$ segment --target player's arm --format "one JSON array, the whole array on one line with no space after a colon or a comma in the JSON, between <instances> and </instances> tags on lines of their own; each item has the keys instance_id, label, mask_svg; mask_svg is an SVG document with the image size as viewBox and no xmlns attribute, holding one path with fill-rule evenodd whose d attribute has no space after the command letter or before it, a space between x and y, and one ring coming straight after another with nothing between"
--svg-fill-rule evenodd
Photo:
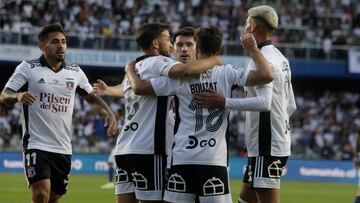
<instances>
[{"instance_id":1,"label":"player's arm","mask_svg":"<svg viewBox=\"0 0 360 203\"><path fill-rule=\"evenodd\" d=\"M272 98L272 84L261 86L256 87L256 91L257 97L241 98L227 98L225 97L215 90L209 89L208 92L196 94L194 97L199 107L208 108L224 108L236 110L251 111L270 111Z\"/></svg>"},{"instance_id":2,"label":"player's arm","mask_svg":"<svg viewBox=\"0 0 360 203\"><path fill-rule=\"evenodd\" d=\"M105 125L103 126L107 127L107 134L110 135L114 135L118 132L117 123L115 116L110 109L106 103L99 97L92 94L88 94L81 97L86 100L89 104L91 104L98 113L105 118Z\"/></svg>"},{"instance_id":3,"label":"player's arm","mask_svg":"<svg viewBox=\"0 0 360 203\"><path fill-rule=\"evenodd\" d=\"M241 41L242 45L249 53L255 64L256 68L256 70L250 70L249 74L248 74L245 86L254 86L263 85L271 82L274 78L273 74L268 62L261 52L257 47L256 42L252 34L248 33L244 33L246 34L241 35Z\"/></svg>"},{"instance_id":4,"label":"player's arm","mask_svg":"<svg viewBox=\"0 0 360 203\"><path fill-rule=\"evenodd\" d=\"M194 75L198 75L212 68L217 65L222 65L222 62L219 56L212 56L210 57L205 59L201 59L191 62L184 64L179 63L175 65L169 70L168 75L170 77L184 77Z\"/></svg>"},{"instance_id":5,"label":"player's arm","mask_svg":"<svg viewBox=\"0 0 360 203\"><path fill-rule=\"evenodd\" d=\"M135 73L135 62L133 61L129 61L131 62L128 62L125 68L125 71L127 75L130 85L135 94L142 95L151 95L155 96L155 93L150 82L151 81L143 80Z\"/></svg>"},{"instance_id":6,"label":"player's arm","mask_svg":"<svg viewBox=\"0 0 360 203\"><path fill-rule=\"evenodd\" d=\"M93 86L93 91L92 93L96 96L108 96L119 97L123 97L123 88L122 84L121 84L114 86L108 86L105 82L100 79L99 78Z\"/></svg>"},{"instance_id":7,"label":"player's arm","mask_svg":"<svg viewBox=\"0 0 360 203\"><path fill-rule=\"evenodd\" d=\"M22 103L26 105L30 105L34 103L36 99L36 96L28 92L22 92L20 93L15 91L10 88L6 87L2 92L0 96L0 102L1 102L7 105L12 105L17 102L18 102Z\"/></svg>"}]
</instances>

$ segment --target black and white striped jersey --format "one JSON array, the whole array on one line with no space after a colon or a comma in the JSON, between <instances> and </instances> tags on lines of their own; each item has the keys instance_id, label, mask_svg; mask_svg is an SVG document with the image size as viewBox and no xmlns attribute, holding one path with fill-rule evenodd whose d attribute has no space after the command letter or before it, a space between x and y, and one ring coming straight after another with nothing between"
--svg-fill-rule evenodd
<instances>
[{"instance_id":1,"label":"black and white striped jersey","mask_svg":"<svg viewBox=\"0 0 360 203\"><path fill-rule=\"evenodd\" d=\"M24 61L18 65L15 71L5 86L15 91L29 92L37 97L36 101L31 106L22 105L23 148L28 149L38 149L50 152L65 154L72 154L71 139L71 133L72 117L74 105L74 100L76 89L81 95L86 95L92 91L92 86L90 85L86 76L79 66L75 64L66 64L65 61L57 71L52 70L42 55L39 59L28 61Z\"/></svg>"},{"instance_id":2,"label":"black and white striped jersey","mask_svg":"<svg viewBox=\"0 0 360 203\"><path fill-rule=\"evenodd\" d=\"M249 157L260 156L290 156L290 149L291 141L290 137L289 118L296 109L296 106L291 81L291 69L288 61L279 50L268 41L261 47L261 51L272 69L273 74L275 78L271 83L263 86L251 87L249 86L245 87L246 97L248 98L255 97L260 93L261 87L271 88L271 91L267 91L265 97L271 98L271 106L270 111L263 112L249 111L246 112L246 144ZM255 63L252 59L246 69L252 70L256 69Z\"/></svg>"},{"instance_id":3,"label":"black and white striped jersey","mask_svg":"<svg viewBox=\"0 0 360 203\"><path fill-rule=\"evenodd\" d=\"M233 85L244 86L247 76L242 69L236 69L231 65L224 65L222 66L217 66L198 76L179 79L174 79L167 77L151 78L151 83L155 93L159 96L174 95L178 98L179 104L179 113L180 123L177 131L175 135L175 144L173 150L173 165L186 164L216 165L223 166L227 166L227 145L225 136L228 122L227 118L229 111L224 109L206 108L199 108L193 98L194 93L204 92L211 88L216 90L226 97L230 97Z\"/></svg>"},{"instance_id":4,"label":"black and white striped jersey","mask_svg":"<svg viewBox=\"0 0 360 203\"><path fill-rule=\"evenodd\" d=\"M125 117L125 122L121 132L117 139L117 143L115 147L115 155L134 154L166 154L166 150L167 146L171 141L167 142L168 136L173 136L173 134L166 133L166 127L170 105L168 97L145 96L133 94L134 93L126 76L123 83L126 112ZM163 56L145 56L137 58L136 71L140 78L146 80L164 75L168 75L168 72L174 65L180 63L170 58Z\"/></svg>"}]
</instances>

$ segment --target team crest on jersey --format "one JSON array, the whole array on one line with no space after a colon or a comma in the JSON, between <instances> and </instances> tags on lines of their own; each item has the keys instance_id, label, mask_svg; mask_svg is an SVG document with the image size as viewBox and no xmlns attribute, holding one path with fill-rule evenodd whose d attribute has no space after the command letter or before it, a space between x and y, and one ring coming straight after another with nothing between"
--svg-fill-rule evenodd
<instances>
[{"instance_id":1,"label":"team crest on jersey","mask_svg":"<svg viewBox=\"0 0 360 203\"><path fill-rule=\"evenodd\" d=\"M66 83L66 88L71 91L74 89L74 79L70 78L66 78L66 82L65 85Z\"/></svg>"},{"instance_id":2,"label":"team crest on jersey","mask_svg":"<svg viewBox=\"0 0 360 203\"><path fill-rule=\"evenodd\" d=\"M27 176L30 178L34 177L36 175L35 168L33 167L29 167L27 170Z\"/></svg>"}]
</instances>

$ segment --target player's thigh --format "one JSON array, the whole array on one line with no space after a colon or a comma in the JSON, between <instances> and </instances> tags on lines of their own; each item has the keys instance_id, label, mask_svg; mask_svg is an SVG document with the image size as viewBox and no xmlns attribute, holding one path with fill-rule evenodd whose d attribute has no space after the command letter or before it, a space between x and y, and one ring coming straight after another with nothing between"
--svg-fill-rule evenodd
<instances>
[{"instance_id":1,"label":"player's thigh","mask_svg":"<svg viewBox=\"0 0 360 203\"><path fill-rule=\"evenodd\" d=\"M116 167L115 186L115 195L120 198L126 198L133 195L135 197L135 193L134 183L133 183L131 174L133 170L132 169L132 162L129 156L127 155L116 155L115 158ZM129 194L132 193L131 195Z\"/></svg>"},{"instance_id":2,"label":"player's thigh","mask_svg":"<svg viewBox=\"0 0 360 203\"><path fill-rule=\"evenodd\" d=\"M231 197L229 193L229 182L228 175L226 167L216 166L192 165L178 165L170 167L169 177L165 193L164 200L170 202L193 202L198 195L200 202L214 202L218 203L225 202L231 202Z\"/></svg>"},{"instance_id":3,"label":"player's thigh","mask_svg":"<svg viewBox=\"0 0 360 203\"><path fill-rule=\"evenodd\" d=\"M166 156L158 155L150 155L139 155L133 156L133 161L134 170L131 175L133 179L135 190L135 194L137 199L143 202L152 201L163 201L163 194L165 187L165 182L166 160Z\"/></svg>"},{"instance_id":4,"label":"player's thigh","mask_svg":"<svg viewBox=\"0 0 360 203\"><path fill-rule=\"evenodd\" d=\"M50 179L51 171L46 152L40 150L34 149L27 149L29 150L25 150L23 154L24 158L23 157L24 162L25 174L28 184L28 186L30 186L39 181L45 180L46 179ZM40 186L44 184L37 184L37 185L33 187L42 187Z\"/></svg>"},{"instance_id":5,"label":"player's thigh","mask_svg":"<svg viewBox=\"0 0 360 203\"><path fill-rule=\"evenodd\" d=\"M126 194L117 194L116 197L116 203L137 203L140 202L136 199L135 194L136 193L128 193Z\"/></svg>"},{"instance_id":6,"label":"player's thigh","mask_svg":"<svg viewBox=\"0 0 360 203\"><path fill-rule=\"evenodd\" d=\"M30 185L30 189L32 193L33 198L35 198L35 199L39 196L41 196L47 199L50 195L50 180L48 179L44 179L35 182Z\"/></svg>"},{"instance_id":7,"label":"player's thigh","mask_svg":"<svg viewBox=\"0 0 360 203\"><path fill-rule=\"evenodd\" d=\"M260 201L260 203L280 203L280 190L278 189L270 189L259 188L255 189Z\"/></svg>"},{"instance_id":8,"label":"player's thigh","mask_svg":"<svg viewBox=\"0 0 360 203\"><path fill-rule=\"evenodd\" d=\"M70 176L71 164L71 155L62 154L54 153L48 153L48 157L51 171L50 181L51 179L51 190L54 194L53 196L54 200L65 194L67 190Z\"/></svg>"},{"instance_id":9,"label":"player's thigh","mask_svg":"<svg viewBox=\"0 0 360 203\"><path fill-rule=\"evenodd\" d=\"M115 160L117 165L116 188L116 194L123 194L135 192L136 199L144 201L160 201L162 200L165 181L166 162L166 158L159 155L148 155L131 154L127 155L119 155L115 156Z\"/></svg>"},{"instance_id":10,"label":"player's thigh","mask_svg":"<svg viewBox=\"0 0 360 203\"><path fill-rule=\"evenodd\" d=\"M240 199L248 203L256 203L258 202L258 198L256 192L251 188L252 180L252 173L251 160L249 157L248 159L243 179L243 184L240 193Z\"/></svg>"},{"instance_id":11,"label":"player's thigh","mask_svg":"<svg viewBox=\"0 0 360 203\"><path fill-rule=\"evenodd\" d=\"M249 182L251 188L258 189L256 188L275 189L280 189L280 179L285 165L288 157L261 156L257 157L250 157L249 159L250 165L247 172L249 176L248 182Z\"/></svg>"},{"instance_id":12,"label":"player's thigh","mask_svg":"<svg viewBox=\"0 0 360 203\"><path fill-rule=\"evenodd\" d=\"M241 189L240 194L240 199L248 203L258 203L259 200L258 199L256 192L250 188L249 184L244 182Z\"/></svg>"}]
</instances>

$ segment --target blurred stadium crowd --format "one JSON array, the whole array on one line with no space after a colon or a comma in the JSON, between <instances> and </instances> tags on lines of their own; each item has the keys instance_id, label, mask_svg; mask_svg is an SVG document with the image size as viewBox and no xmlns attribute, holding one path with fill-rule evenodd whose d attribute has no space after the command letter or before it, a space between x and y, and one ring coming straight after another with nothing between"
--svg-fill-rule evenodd
<instances>
[{"instance_id":1,"label":"blurred stadium crowd","mask_svg":"<svg viewBox=\"0 0 360 203\"><path fill-rule=\"evenodd\" d=\"M211 24L219 26L224 33L224 40L239 44L239 32L243 31L247 15L246 11L250 7L260 3L272 4L279 13L279 26L272 40L277 43L296 43L291 48L296 48L292 54L295 58L305 56L303 46L316 46L322 49L322 53L312 52L311 55L316 55L320 58L330 54L336 54L337 58L346 58L346 52L330 53L333 46L360 45L360 0L264 0L260 1L244 0L159 0L68 0L9 1L5 0L2 6L0 4L0 28L2 32L1 40L5 43L13 43L19 38L12 33L21 33L21 40L23 44L33 44L37 41L36 36L31 33L38 33L40 28L49 23L61 21L69 37L69 47L76 47L93 48L100 47L114 49L136 49L136 43L132 40L127 44L122 40L115 40L119 38L128 38L132 39L136 29L140 24L148 22L168 22L171 26L173 32L184 26L204 26ZM96 41L100 37L106 41Z\"/></svg>"},{"instance_id":2,"label":"blurred stadium crowd","mask_svg":"<svg viewBox=\"0 0 360 203\"><path fill-rule=\"evenodd\" d=\"M302 96L296 96L298 108L295 114L291 119L292 123L292 157L297 158L324 159L328 159L351 160L354 155L355 134L353 130L360 127L360 93L332 91L321 92L311 91L306 91ZM92 107L78 98L75 104L73 130L73 150L79 152L108 152L112 149L115 139L107 137L106 132L104 128L102 119L92 111ZM0 119L0 150L15 150L17 151L21 149L20 112L18 103L13 107L6 107L1 104ZM246 156L246 152L244 140L245 124L245 112L231 112L229 128L230 143L230 153L234 155ZM121 126L124 114L122 100L105 98L111 109L115 112Z\"/></svg>"}]
</instances>

